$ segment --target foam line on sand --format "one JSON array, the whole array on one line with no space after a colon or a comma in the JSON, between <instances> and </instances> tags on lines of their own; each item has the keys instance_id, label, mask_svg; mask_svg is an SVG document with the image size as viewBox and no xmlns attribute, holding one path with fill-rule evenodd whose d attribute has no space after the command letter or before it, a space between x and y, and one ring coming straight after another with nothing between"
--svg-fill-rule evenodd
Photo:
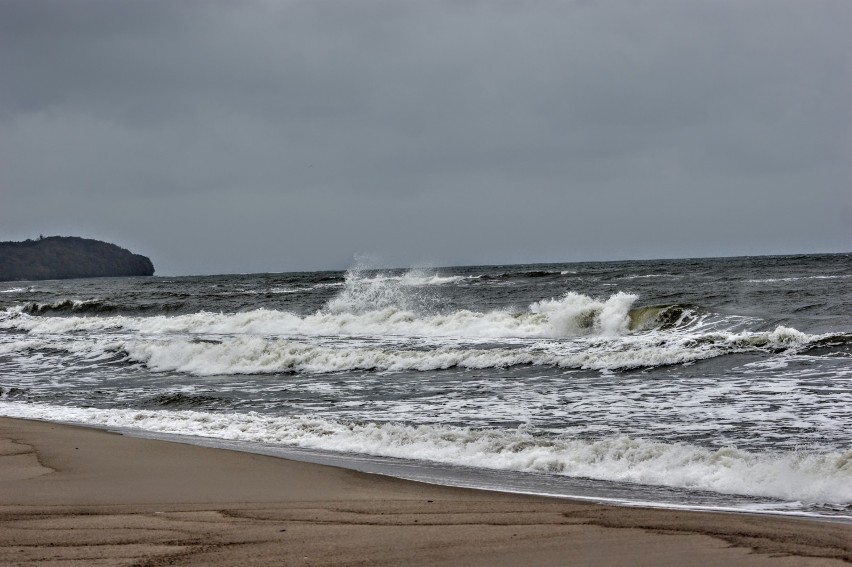
<instances>
[{"instance_id":1,"label":"foam line on sand","mask_svg":"<svg viewBox=\"0 0 852 567\"><path fill-rule=\"evenodd\" d=\"M274 457L125 436L105 431L52 423L0 418L0 564L17 565L46 562L86 565L330 565L650 565L799 566L838 565L852 563L852 524L741 514L725 514L618 507L576 501L435 486Z\"/></svg>"}]
</instances>

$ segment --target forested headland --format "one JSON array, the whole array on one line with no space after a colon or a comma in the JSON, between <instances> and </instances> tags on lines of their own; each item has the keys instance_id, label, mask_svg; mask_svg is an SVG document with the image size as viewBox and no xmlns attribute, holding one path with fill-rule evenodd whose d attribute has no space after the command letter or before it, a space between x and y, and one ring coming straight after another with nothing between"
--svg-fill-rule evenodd
<instances>
[{"instance_id":1,"label":"forested headland","mask_svg":"<svg viewBox=\"0 0 852 567\"><path fill-rule=\"evenodd\" d=\"M0 242L0 281L84 278L95 277L149 276L154 274L154 266L149 258L131 252L114 244L96 240L74 237L51 236L20 242Z\"/></svg>"}]
</instances>

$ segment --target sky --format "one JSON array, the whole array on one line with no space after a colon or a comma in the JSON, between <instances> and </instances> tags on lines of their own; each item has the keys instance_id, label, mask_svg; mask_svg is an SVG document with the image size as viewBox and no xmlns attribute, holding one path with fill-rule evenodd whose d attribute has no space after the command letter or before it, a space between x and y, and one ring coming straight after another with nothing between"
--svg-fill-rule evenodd
<instances>
[{"instance_id":1,"label":"sky","mask_svg":"<svg viewBox=\"0 0 852 567\"><path fill-rule=\"evenodd\" d=\"M346 268L362 257L386 266L434 266L852 251L852 3L847 0L574 0L251 0L238 2L213 0L3 0L0 4L0 241L68 234L109 241L150 257L160 275L297 271Z\"/></svg>"}]
</instances>

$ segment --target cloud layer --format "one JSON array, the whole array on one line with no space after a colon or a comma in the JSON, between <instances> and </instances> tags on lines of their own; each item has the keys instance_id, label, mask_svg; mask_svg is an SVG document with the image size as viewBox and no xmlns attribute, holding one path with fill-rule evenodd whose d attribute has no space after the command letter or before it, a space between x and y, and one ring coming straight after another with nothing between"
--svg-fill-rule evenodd
<instances>
[{"instance_id":1,"label":"cloud layer","mask_svg":"<svg viewBox=\"0 0 852 567\"><path fill-rule=\"evenodd\" d=\"M66 233L108 239L153 257L159 273L202 273L344 268L356 253L369 253L392 265L552 261L849 250L852 212L852 41L852 5L844 1L664 2L312 1L199 2L23 1L0 3L0 240Z\"/></svg>"}]
</instances>

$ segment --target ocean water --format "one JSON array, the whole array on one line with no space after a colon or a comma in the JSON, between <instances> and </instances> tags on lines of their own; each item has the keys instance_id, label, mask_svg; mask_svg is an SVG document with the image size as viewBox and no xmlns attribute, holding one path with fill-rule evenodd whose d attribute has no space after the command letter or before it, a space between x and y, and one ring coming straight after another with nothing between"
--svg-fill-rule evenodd
<instances>
[{"instance_id":1,"label":"ocean water","mask_svg":"<svg viewBox=\"0 0 852 567\"><path fill-rule=\"evenodd\" d=\"M342 272L102 279L0 283L0 415L88 424L143 434L290 456L443 483L626 502L816 515L852 520L852 254L379 270L358 267Z\"/></svg>"}]
</instances>

